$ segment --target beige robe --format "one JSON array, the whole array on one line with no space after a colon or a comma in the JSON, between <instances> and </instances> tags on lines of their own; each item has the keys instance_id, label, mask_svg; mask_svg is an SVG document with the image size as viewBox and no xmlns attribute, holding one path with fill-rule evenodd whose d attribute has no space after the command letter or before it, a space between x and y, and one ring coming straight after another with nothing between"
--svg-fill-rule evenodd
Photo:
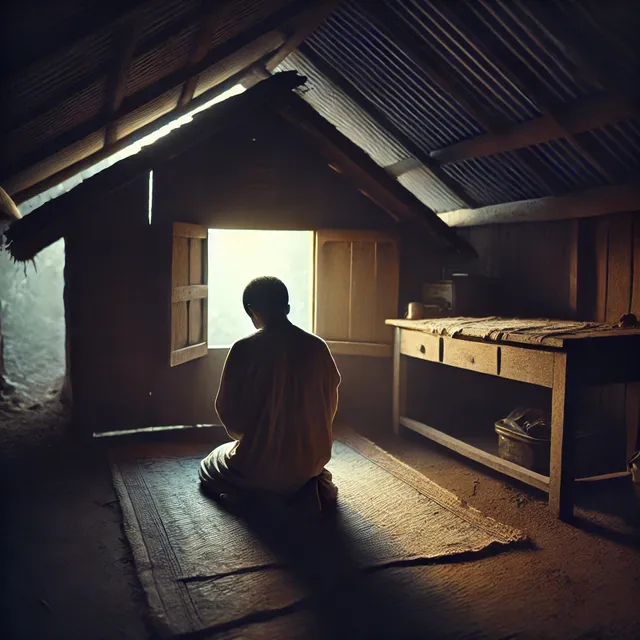
<instances>
[{"instance_id":1,"label":"beige robe","mask_svg":"<svg viewBox=\"0 0 640 640\"><path fill-rule=\"evenodd\" d=\"M227 356L216 401L218 414L228 433L236 441L217 448L201 464L201 479L222 488L230 487L287 494L297 491L309 480L321 474L331 455L333 421L337 409L340 374L325 342L288 322L278 326L265 328L235 343Z\"/></svg>"}]
</instances>

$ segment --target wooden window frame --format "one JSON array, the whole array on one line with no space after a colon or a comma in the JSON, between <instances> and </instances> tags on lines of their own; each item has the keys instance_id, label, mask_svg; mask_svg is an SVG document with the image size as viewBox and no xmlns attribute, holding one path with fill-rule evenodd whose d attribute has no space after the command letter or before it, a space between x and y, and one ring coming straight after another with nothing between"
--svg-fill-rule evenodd
<instances>
[{"instance_id":1,"label":"wooden window frame","mask_svg":"<svg viewBox=\"0 0 640 640\"><path fill-rule=\"evenodd\" d=\"M386 315L394 318L397 314L399 289L399 238L397 234L383 231L367 230L315 230L314 235L314 266L313 309L313 331L326 341L332 353L342 355L353 355L379 357L391 357L393 352L393 333L385 327L383 332L388 333L385 340L368 341L351 339L352 324L351 309L351 303L353 292L353 280L350 271L349 280L349 334L342 339L337 339L331 335L324 335L319 317L320 293L319 255L321 248L326 242L375 243L387 243L392 245L393 249L392 264L394 271L391 275L392 284L391 291L392 301L388 306L394 310ZM381 322L387 319L380 317ZM373 286L379 286L376 281Z\"/></svg>"},{"instance_id":2,"label":"wooden window frame","mask_svg":"<svg viewBox=\"0 0 640 640\"><path fill-rule=\"evenodd\" d=\"M208 352L208 229L199 225L187 223L173 223L172 260L170 366L175 367L195 359L205 357ZM199 327L200 336L198 342L190 343L193 324L191 318L191 303L199 300L199 308L197 312L200 316ZM177 262L185 258L184 253L178 254L179 239L187 239L186 265L181 265L186 272L187 283L177 284L176 280L180 267ZM194 240L201 241L200 250L200 276L195 278L192 273L192 246ZM179 330L186 333L186 345L182 346L176 344L178 333L178 325L185 325ZM178 305L185 304L186 312L184 316ZM199 283L193 283L192 279L198 279Z\"/></svg>"}]
</instances>

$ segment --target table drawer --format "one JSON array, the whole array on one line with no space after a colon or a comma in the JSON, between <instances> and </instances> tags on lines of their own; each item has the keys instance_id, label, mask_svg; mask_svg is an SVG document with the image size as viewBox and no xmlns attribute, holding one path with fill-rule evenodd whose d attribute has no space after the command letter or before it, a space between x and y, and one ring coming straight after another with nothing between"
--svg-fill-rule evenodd
<instances>
[{"instance_id":1,"label":"table drawer","mask_svg":"<svg viewBox=\"0 0 640 640\"><path fill-rule=\"evenodd\" d=\"M506 346L501 346L501 358L500 375L505 378L546 387L553 387L554 357L554 352Z\"/></svg>"},{"instance_id":2,"label":"table drawer","mask_svg":"<svg viewBox=\"0 0 640 640\"><path fill-rule=\"evenodd\" d=\"M447 338L444 343L444 355L443 362L448 365L488 374L498 375L498 346L494 344L490 344Z\"/></svg>"},{"instance_id":3,"label":"table drawer","mask_svg":"<svg viewBox=\"0 0 640 640\"><path fill-rule=\"evenodd\" d=\"M401 330L400 350L401 354L429 361L440 362L440 337L431 335L425 333L408 330Z\"/></svg>"}]
</instances>

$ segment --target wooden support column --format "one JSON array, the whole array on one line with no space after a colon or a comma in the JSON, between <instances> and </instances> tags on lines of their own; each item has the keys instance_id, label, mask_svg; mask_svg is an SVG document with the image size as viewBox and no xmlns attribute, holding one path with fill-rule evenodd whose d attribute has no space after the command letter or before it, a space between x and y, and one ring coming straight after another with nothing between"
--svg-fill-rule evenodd
<instances>
[{"instance_id":1,"label":"wooden support column","mask_svg":"<svg viewBox=\"0 0 640 640\"><path fill-rule=\"evenodd\" d=\"M575 478L575 425L573 419L575 414L576 386L575 375L568 364L568 355L565 351L554 355L554 367L552 401L551 436L549 497L549 505L553 515L567 521L573 516L574 503L573 493Z\"/></svg>"},{"instance_id":2,"label":"wooden support column","mask_svg":"<svg viewBox=\"0 0 640 640\"><path fill-rule=\"evenodd\" d=\"M628 462L640 446L640 381L626 384L626 397L625 416L627 440L626 451L626 461Z\"/></svg>"},{"instance_id":3,"label":"wooden support column","mask_svg":"<svg viewBox=\"0 0 640 640\"><path fill-rule=\"evenodd\" d=\"M395 326L394 331L393 362L393 395L392 399L393 405L393 431L397 436L400 431L400 417L404 415L406 407L406 384L407 380L406 371L407 364L406 359L401 356L401 329Z\"/></svg>"}]
</instances>

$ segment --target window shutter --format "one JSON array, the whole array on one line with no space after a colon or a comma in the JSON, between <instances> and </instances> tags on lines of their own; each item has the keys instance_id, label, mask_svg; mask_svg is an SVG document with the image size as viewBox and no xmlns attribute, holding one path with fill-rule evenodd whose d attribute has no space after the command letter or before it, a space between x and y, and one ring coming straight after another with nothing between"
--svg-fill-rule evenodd
<instances>
[{"instance_id":1,"label":"window shutter","mask_svg":"<svg viewBox=\"0 0 640 640\"><path fill-rule=\"evenodd\" d=\"M316 297L314 325L316 333L327 341L392 345L393 329L385 324L385 319L397 317L399 277L399 255L397 238L389 234L370 231L317 231L316 236Z\"/></svg>"},{"instance_id":2,"label":"window shutter","mask_svg":"<svg viewBox=\"0 0 640 640\"><path fill-rule=\"evenodd\" d=\"M207 229L198 225L174 222L173 230L171 321L171 344L170 363L172 367L207 355L208 348L207 333L208 302L207 271Z\"/></svg>"}]
</instances>

